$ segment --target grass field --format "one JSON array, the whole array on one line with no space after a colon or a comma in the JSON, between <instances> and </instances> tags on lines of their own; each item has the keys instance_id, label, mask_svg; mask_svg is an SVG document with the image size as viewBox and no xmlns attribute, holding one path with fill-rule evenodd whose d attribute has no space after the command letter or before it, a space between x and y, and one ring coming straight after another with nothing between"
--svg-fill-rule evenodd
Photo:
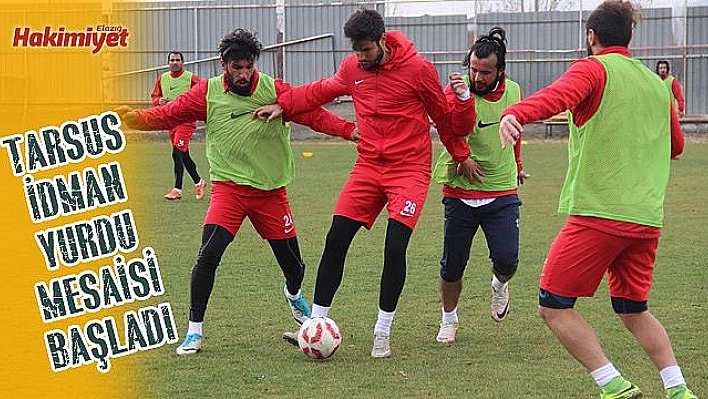
<instances>
[{"instance_id":1,"label":"grass field","mask_svg":"<svg viewBox=\"0 0 708 399\"><path fill-rule=\"evenodd\" d=\"M433 183L426 205L408 251L408 277L392 329L393 358L373 360L369 357L373 325L376 320L385 217L380 218L372 230L358 233L347 259L344 279L330 313L343 331L343 347L331 361L319 362L308 359L280 340L281 332L296 328L282 297L283 278L266 243L259 238L250 224L246 223L223 258L205 320L205 342L202 354L177 358L171 345L134 356L145 387L136 393L137 397L186 398L312 398L597 398L600 394L589 375L564 351L537 316L537 282L546 251L567 217L556 213L557 201L566 168L566 149L563 143L534 142L523 147L526 168L533 176L522 189L520 268L510 287L512 300L510 316L498 325L489 316L489 261L481 231L475 241L459 309L461 326L456 343L446 347L434 341L441 313L437 282L442 241L441 188ZM674 165L666 203L665 228L658 255L650 308L667 327L686 378L698 396L708 393L707 316L703 299L708 297L707 244L708 144L687 144L686 155ZM200 227L208 203L194 200L186 177L185 200L169 203L161 198L172 184L170 146L166 143L134 143L129 148L149 163L143 168L127 169L128 183L139 182L141 189L131 192L131 203L138 216L141 246L152 245L157 251L167 293L162 299L172 303L181 335L185 332L188 313L189 277L200 243ZM355 148L350 144L296 143L296 180L288 189L303 255L308 267L303 292L312 300L316 270L336 199L355 159ZM613 315L605 283L595 298L578 300L577 308L597 330L608 355L620 371L643 389L646 398L664 398L661 380L648 359ZM195 143L191 150L203 175L208 175L203 144ZM303 150L315 153L310 159L300 156Z\"/></svg>"}]
</instances>

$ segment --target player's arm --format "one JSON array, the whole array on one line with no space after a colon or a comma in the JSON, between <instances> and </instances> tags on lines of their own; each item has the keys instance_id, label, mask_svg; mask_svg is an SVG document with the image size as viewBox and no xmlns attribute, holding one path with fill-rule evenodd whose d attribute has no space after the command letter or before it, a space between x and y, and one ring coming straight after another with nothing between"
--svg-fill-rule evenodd
<instances>
[{"instance_id":1,"label":"player's arm","mask_svg":"<svg viewBox=\"0 0 708 399\"><path fill-rule=\"evenodd\" d=\"M296 123L310 127L312 130L333 136L337 136L347 140L352 140L352 133L356 127L354 123L346 120L338 116L322 107L310 111L293 115L285 119Z\"/></svg>"},{"instance_id":2,"label":"player's arm","mask_svg":"<svg viewBox=\"0 0 708 399\"><path fill-rule=\"evenodd\" d=\"M465 138L472 129L472 125L466 127L463 132L463 127L458 125L459 132L456 134L452 119L454 114L452 108L447 102L447 100L440 86L438 74L433 65L426 61L424 61L420 72L416 80L417 91L419 99L435 124L441 141L454 160L457 162L463 162L469 157L470 151Z\"/></svg>"},{"instance_id":3,"label":"player's arm","mask_svg":"<svg viewBox=\"0 0 708 399\"><path fill-rule=\"evenodd\" d=\"M464 176L470 181L483 179L484 174L480 166L470 156L470 149L465 138L473 128L474 118L468 127L461 123L453 124L453 108L448 104L447 99L440 86L437 72L432 64L425 61L417 82L418 96L436 126L440 140L453 159L458 163L456 173Z\"/></svg>"},{"instance_id":4,"label":"player's arm","mask_svg":"<svg viewBox=\"0 0 708 399\"><path fill-rule=\"evenodd\" d=\"M281 81L281 89L279 93L277 101L280 106L286 114L297 114L314 110L325 104L333 101L338 97L349 94L349 83L346 78L347 72L348 59L345 59L334 76L330 78L323 78L315 82L295 87Z\"/></svg>"},{"instance_id":5,"label":"player's arm","mask_svg":"<svg viewBox=\"0 0 708 399\"><path fill-rule=\"evenodd\" d=\"M198 120L206 120L206 97L208 81L204 79L186 92L180 95L174 100L160 107L155 107L147 109L133 110L125 112L125 118L123 118L131 128L139 130L150 130L169 129L185 123L194 122Z\"/></svg>"},{"instance_id":6,"label":"player's arm","mask_svg":"<svg viewBox=\"0 0 708 399\"><path fill-rule=\"evenodd\" d=\"M524 184L527 178L532 176L524 171L523 165L521 157L522 149L522 140L523 132L520 132L518 139L514 147L514 151L515 159L517 167L517 176L518 174L517 180L519 184ZM520 87L521 94L520 92L520 99L523 100L523 93Z\"/></svg>"},{"instance_id":7,"label":"player's arm","mask_svg":"<svg viewBox=\"0 0 708 399\"><path fill-rule=\"evenodd\" d=\"M152 92L151 95L151 100L154 106L160 105L160 101L162 97L161 82L161 76L159 76L156 82Z\"/></svg>"},{"instance_id":8,"label":"player's arm","mask_svg":"<svg viewBox=\"0 0 708 399\"><path fill-rule=\"evenodd\" d=\"M674 108L673 101L670 105L671 111L671 155L672 159L676 159L682 154L684 147L684 135L680 123L679 118Z\"/></svg>"},{"instance_id":9,"label":"player's arm","mask_svg":"<svg viewBox=\"0 0 708 399\"><path fill-rule=\"evenodd\" d=\"M446 101L452 112L452 125L453 133L457 135L462 135L466 136L473 131L474 126L476 119L476 112L474 100L469 89L462 75L458 73L454 73L449 76L450 80L444 91Z\"/></svg>"},{"instance_id":10,"label":"player's arm","mask_svg":"<svg viewBox=\"0 0 708 399\"><path fill-rule=\"evenodd\" d=\"M533 122L546 119L569 109L575 110L580 105L589 101L584 114L595 114L601 95L604 90L605 75L604 68L596 59L583 59L573 62L568 70L549 86L533 94L520 102L508 107L502 112L499 133L503 148L508 143L516 144L523 131L523 125Z\"/></svg>"},{"instance_id":11,"label":"player's arm","mask_svg":"<svg viewBox=\"0 0 708 399\"><path fill-rule=\"evenodd\" d=\"M332 101L339 96L347 93L344 81L340 76L340 72L333 78L324 78L319 81L297 87L293 87L290 83L286 82L281 79L276 79L275 84L277 96L277 102L273 104L269 104L258 107L254 112L254 117L270 122L281 116L288 120L292 120L292 115L301 114L317 110L327 103ZM329 94L326 96L322 95L324 89ZM319 93L313 97L307 93Z\"/></svg>"},{"instance_id":12,"label":"player's arm","mask_svg":"<svg viewBox=\"0 0 708 399\"><path fill-rule=\"evenodd\" d=\"M595 91L604 89L604 81L598 80L596 74L604 75L604 70L600 63L593 59L582 59L574 62L564 74L546 88L542 89L523 100L506 108L502 113L502 117L512 113L522 125L541 120L547 119L561 112L574 108L592 95Z\"/></svg>"},{"instance_id":13,"label":"player's arm","mask_svg":"<svg viewBox=\"0 0 708 399\"><path fill-rule=\"evenodd\" d=\"M672 83L672 92L674 96L676 99L678 105L678 109L682 116L685 112L685 99L681 89L680 84L677 79L674 78L673 82Z\"/></svg>"}]
</instances>

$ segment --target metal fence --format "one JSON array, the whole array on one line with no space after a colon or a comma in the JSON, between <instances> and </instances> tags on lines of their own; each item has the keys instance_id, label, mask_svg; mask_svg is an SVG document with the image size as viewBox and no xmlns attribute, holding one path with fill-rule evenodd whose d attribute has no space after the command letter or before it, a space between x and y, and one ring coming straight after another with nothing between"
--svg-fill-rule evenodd
<instances>
[{"instance_id":1,"label":"metal fence","mask_svg":"<svg viewBox=\"0 0 708 399\"><path fill-rule=\"evenodd\" d=\"M109 21L130 27L133 37L130 49L110 53L109 73L114 96L107 102L146 102L158 75L167 69L150 69L165 64L168 51L183 51L187 62L215 57L219 39L228 31L241 26L256 31L264 45L331 33L330 39L288 45L280 55L278 48L262 53L258 68L271 75L281 74L293 84L305 83L333 74L336 66L351 50L342 33L342 26L349 14L362 4L384 11L385 1L358 2L354 1L272 0L265 4L247 0L213 1L137 3L118 3L109 15ZM464 15L386 18L387 29L401 30L412 39L421 53L436 65L442 84L448 73L459 69L470 39L496 25L507 29L509 41L508 75L521 83L526 96L547 85L560 75L572 61L584 56L584 23L590 12L577 12L498 13L481 14L470 20ZM677 44L671 32L676 19L669 9L647 9L633 39L631 51L652 69L658 59L668 59L672 66L672 72L684 86L688 114L708 114L708 81L702 77L708 76L708 7L689 7L685 16L684 44ZM187 63L188 68L204 78L220 73L218 61ZM124 74L136 70L149 69L141 73Z\"/></svg>"},{"instance_id":2,"label":"metal fence","mask_svg":"<svg viewBox=\"0 0 708 399\"><path fill-rule=\"evenodd\" d=\"M587 54L585 50L578 47L585 39L584 23L591 12L583 12L581 29L579 12L506 13L480 14L477 20L477 32L484 32L496 25L505 28L509 42L507 60L507 71L509 76L520 82L526 95L530 94L547 85L563 73L571 62ZM647 9L642 12L642 18L634 34L630 47L633 56L641 60L653 71L658 60L664 59L670 61L672 74L681 81L686 99L686 110L688 114L708 114L708 81L702 77L708 76L708 7L694 7L689 9L684 19L685 27L682 39L687 45L677 44L672 28L676 20L669 9Z\"/></svg>"}]
</instances>

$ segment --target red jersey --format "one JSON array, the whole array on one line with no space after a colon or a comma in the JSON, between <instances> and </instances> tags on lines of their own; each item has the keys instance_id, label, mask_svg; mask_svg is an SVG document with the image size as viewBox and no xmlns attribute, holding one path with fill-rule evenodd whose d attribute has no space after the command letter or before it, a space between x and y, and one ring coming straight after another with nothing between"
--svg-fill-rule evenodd
<instances>
[{"instance_id":1,"label":"red jersey","mask_svg":"<svg viewBox=\"0 0 708 399\"><path fill-rule=\"evenodd\" d=\"M474 125L474 117L462 112L466 119L453 118L453 108L446 102L435 67L417 52L412 42L399 32L389 31L385 33L386 46L389 51L387 61L374 70L363 70L355 55L346 56L334 76L294 88L282 82L276 82L276 85L287 88L278 97L278 102L287 114L296 114L332 101L339 96L351 95L356 109L357 126L361 135L361 140L358 144L359 161L380 164L385 163L430 170L432 154L428 114L435 123L441 140L456 161L463 161L469 156L469 149L464 138ZM455 106L463 106L467 101L457 100Z\"/></svg>"}]
</instances>

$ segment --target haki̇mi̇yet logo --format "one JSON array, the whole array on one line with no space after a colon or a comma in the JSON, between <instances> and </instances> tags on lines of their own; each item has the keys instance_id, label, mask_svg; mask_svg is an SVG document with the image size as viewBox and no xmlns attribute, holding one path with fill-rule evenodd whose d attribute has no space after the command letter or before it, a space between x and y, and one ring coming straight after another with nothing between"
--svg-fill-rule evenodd
<instances>
[{"instance_id":1,"label":"haki\u0307mi\u0307yet logo","mask_svg":"<svg viewBox=\"0 0 708 399\"><path fill-rule=\"evenodd\" d=\"M111 47L127 47L129 33L128 29L121 26L102 25L98 25L94 27L88 27L83 31L75 31L67 30L63 25L56 29L46 25L42 30L33 30L28 27L16 27L14 31L13 42L13 47L25 47L44 48L63 47L72 48L83 47L92 48L92 53L95 54L102 50L104 46Z\"/></svg>"}]
</instances>

